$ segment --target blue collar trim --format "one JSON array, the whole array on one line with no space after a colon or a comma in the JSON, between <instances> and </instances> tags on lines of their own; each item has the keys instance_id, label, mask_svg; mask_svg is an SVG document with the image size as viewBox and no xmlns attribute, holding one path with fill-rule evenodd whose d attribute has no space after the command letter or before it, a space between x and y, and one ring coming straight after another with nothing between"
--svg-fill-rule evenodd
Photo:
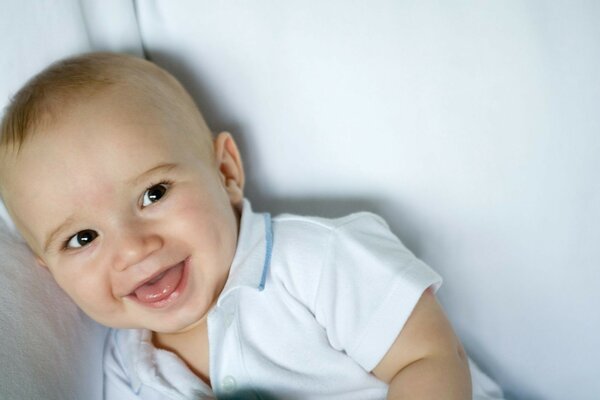
<instances>
[{"instance_id":1,"label":"blue collar trim","mask_svg":"<svg viewBox=\"0 0 600 400\"><path fill-rule=\"evenodd\" d=\"M267 276L271 261L272 250L273 246L273 233L271 215L268 213L264 213L265 233L266 247L266 251L261 278L261 280L258 287L259 291L264 290Z\"/></svg>"}]
</instances>

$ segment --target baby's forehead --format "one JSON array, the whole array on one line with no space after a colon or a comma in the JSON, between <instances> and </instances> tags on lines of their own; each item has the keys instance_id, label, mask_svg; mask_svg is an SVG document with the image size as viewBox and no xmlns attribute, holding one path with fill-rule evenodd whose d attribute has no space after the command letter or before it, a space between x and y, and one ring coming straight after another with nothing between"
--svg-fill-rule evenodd
<instances>
[{"instance_id":1,"label":"baby's forehead","mask_svg":"<svg viewBox=\"0 0 600 400\"><path fill-rule=\"evenodd\" d=\"M102 127L119 115L124 122L128 117L130 123L147 123L160 121L170 126L169 133L174 141L177 135L185 134L209 154L212 149L212 135L193 99L172 75L148 61L129 56L104 53L96 53L65 60L44 70L24 86L16 95L8 108L2 124L2 135L0 142L0 189L4 186L5 174L11 174L12 169L7 164L13 164L21 149L29 146L29 141L47 135L52 128L74 120L80 114L84 114L92 127L96 124ZM63 140L55 129L50 142L59 143ZM88 135L103 135L102 130L95 130ZM113 104L114 107L98 107L99 104ZM87 140L84 134L81 140Z\"/></svg>"},{"instance_id":2,"label":"baby's forehead","mask_svg":"<svg viewBox=\"0 0 600 400\"><path fill-rule=\"evenodd\" d=\"M68 138L61 134L62 127L77 122L82 124L81 140L96 139L102 141L113 141L117 138L109 133L116 123L144 126L146 132L153 135L162 134L167 141L174 141L184 138L203 143L205 147L212 143L212 135L201 114L194 104L190 107L185 98L178 93L172 93L169 97L159 90L154 90L149 79L148 86L133 85L127 82L121 82L101 87L84 88L65 95L58 94L55 99L49 99L43 113L38 113L36 122L27 137L18 147L28 147L28 140L35 140L40 138L56 143L64 142ZM96 128L107 128L89 130L90 126ZM81 116L85 116L85 121L81 121Z\"/></svg>"},{"instance_id":3,"label":"baby's forehead","mask_svg":"<svg viewBox=\"0 0 600 400\"><path fill-rule=\"evenodd\" d=\"M188 116L174 105L159 98L154 98L125 85L119 86L115 85L96 92L91 96L81 96L60 104L49 110L27 138L19 147L18 151L8 152L3 159L5 179L27 163L27 159L35 159L43 155L48 162L48 168L64 163L63 156L75 151L91 155L86 160L86 168L92 167L97 158L95 153L110 156L113 149L128 145L134 151L142 153L145 160L155 157L156 150L186 148L210 152L212 141L211 133L203 123L193 116ZM148 141L161 144L148 150Z\"/></svg>"}]
</instances>

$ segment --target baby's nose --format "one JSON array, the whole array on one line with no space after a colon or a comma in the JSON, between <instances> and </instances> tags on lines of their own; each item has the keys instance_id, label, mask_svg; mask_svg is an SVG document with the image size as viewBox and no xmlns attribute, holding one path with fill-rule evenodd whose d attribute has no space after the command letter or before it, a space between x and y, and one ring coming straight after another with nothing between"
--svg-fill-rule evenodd
<instances>
[{"instance_id":1,"label":"baby's nose","mask_svg":"<svg viewBox=\"0 0 600 400\"><path fill-rule=\"evenodd\" d=\"M139 264L156 251L163 247L164 242L161 236L157 233L152 231L145 226L136 224L122 229L116 244L115 259L113 264L117 270L122 271L133 265Z\"/></svg>"}]
</instances>

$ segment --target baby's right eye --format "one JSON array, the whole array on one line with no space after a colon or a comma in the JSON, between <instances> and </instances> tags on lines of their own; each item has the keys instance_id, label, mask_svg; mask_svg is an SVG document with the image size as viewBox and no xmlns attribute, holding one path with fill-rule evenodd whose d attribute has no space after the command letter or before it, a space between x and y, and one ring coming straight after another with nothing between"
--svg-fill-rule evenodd
<instances>
[{"instance_id":1,"label":"baby's right eye","mask_svg":"<svg viewBox=\"0 0 600 400\"><path fill-rule=\"evenodd\" d=\"M65 246L67 249L74 248L80 248L85 246L92 242L98 235L95 231L91 230L83 230L72 236L67 242Z\"/></svg>"}]
</instances>

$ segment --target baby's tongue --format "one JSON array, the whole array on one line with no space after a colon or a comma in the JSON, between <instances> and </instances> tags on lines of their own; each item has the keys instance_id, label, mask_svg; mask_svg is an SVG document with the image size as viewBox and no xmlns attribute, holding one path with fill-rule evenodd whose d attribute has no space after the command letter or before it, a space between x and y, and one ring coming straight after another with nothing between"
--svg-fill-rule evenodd
<instances>
[{"instance_id":1,"label":"baby's tongue","mask_svg":"<svg viewBox=\"0 0 600 400\"><path fill-rule=\"evenodd\" d=\"M183 270L183 263L181 263L169 269L149 282L141 286L134 291L135 294L140 301L147 303L155 302L166 298L175 290L181 279Z\"/></svg>"}]
</instances>

